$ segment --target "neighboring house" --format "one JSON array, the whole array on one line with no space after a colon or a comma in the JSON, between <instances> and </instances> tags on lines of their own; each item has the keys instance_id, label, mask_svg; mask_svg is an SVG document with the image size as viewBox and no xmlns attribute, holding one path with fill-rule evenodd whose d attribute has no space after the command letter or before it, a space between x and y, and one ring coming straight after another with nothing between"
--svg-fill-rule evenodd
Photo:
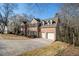
<instances>
[{"instance_id":1,"label":"neighboring house","mask_svg":"<svg viewBox=\"0 0 79 59\"><path fill-rule=\"evenodd\" d=\"M45 39L48 39L54 41L56 40L56 35L57 31L56 33L57 28L58 24L57 26L58 22L58 18L54 18L53 22L51 19L50 24L47 24L43 26L41 26L41 37Z\"/></svg>"},{"instance_id":2,"label":"neighboring house","mask_svg":"<svg viewBox=\"0 0 79 59\"><path fill-rule=\"evenodd\" d=\"M39 37L40 37L40 20L35 18L33 19L32 20L30 24L29 24L27 32L28 32L28 36Z\"/></svg>"}]
</instances>

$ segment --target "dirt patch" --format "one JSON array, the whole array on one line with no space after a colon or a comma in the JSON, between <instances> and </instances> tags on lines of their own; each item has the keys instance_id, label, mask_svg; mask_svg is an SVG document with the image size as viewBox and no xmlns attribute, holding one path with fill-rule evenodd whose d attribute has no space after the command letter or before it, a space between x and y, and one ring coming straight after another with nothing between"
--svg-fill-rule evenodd
<instances>
[{"instance_id":1,"label":"dirt patch","mask_svg":"<svg viewBox=\"0 0 79 59\"><path fill-rule=\"evenodd\" d=\"M79 47L74 47L71 45L61 53L58 55L63 56L79 56Z\"/></svg>"},{"instance_id":2,"label":"dirt patch","mask_svg":"<svg viewBox=\"0 0 79 59\"><path fill-rule=\"evenodd\" d=\"M20 36L11 34L0 34L0 40L26 40L31 38L29 38L24 36Z\"/></svg>"},{"instance_id":3,"label":"dirt patch","mask_svg":"<svg viewBox=\"0 0 79 59\"><path fill-rule=\"evenodd\" d=\"M62 42L57 41L48 46L43 48L37 49L31 51L27 51L19 55L24 56L49 56L56 55L61 52L69 46L69 44Z\"/></svg>"}]
</instances>

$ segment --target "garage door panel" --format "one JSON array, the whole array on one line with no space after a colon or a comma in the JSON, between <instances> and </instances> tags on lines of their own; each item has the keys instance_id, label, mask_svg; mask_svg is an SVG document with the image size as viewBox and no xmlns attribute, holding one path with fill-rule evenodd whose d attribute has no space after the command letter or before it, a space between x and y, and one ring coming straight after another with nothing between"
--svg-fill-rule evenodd
<instances>
[{"instance_id":1,"label":"garage door panel","mask_svg":"<svg viewBox=\"0 0 79 59\"><path fill-rule=\"evenodd\" d=\"M42 33L42 38L46 38L46 33Z\"/></svg>"},{"instance_id":2,"label":"garage door panel","mask_svg":"<svg viewBox=\"0 0 79 59\"><path fill-rule=\"evenodd\" d=\"M48 35L48 39L50 39L54 41L55 39L55 33L48 33L47 37Z\"/></svg>"}]
</instances>

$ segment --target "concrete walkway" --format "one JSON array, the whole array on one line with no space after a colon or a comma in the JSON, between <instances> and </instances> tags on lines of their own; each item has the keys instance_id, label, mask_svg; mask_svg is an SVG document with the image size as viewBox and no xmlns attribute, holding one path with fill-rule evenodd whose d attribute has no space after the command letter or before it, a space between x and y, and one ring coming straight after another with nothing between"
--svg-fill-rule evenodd
<instances>
[{"instance_id":1,"label":"concrete walkway","mask_svg":"<svg viewBox=\"0 0 79 59\"><path fill-rule=\"evenodd\" d=\"M0 56L15 56L25 51L30 51L34 49L44 47L50 44L51 44L51 42L53 41L44 39L38 38L40 39L36 38L38 39L25 40L0 40Z\"/></svg>"}]
</instances>

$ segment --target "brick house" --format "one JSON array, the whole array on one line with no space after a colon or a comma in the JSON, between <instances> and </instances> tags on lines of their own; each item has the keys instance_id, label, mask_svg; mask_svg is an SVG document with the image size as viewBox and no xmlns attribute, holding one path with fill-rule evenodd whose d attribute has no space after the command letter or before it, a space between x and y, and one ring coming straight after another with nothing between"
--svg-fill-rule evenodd
<instances>
[{"instance_id":1,"label":"brick house","mask_svg":"<svg viewBox=\"0 0 79 59\"><path fill-rule=\"evenodd\" d=\"M28 36L39 37L40 37L40 20L35 18L33 19L32 20L29 24L27 30L28 33L27 34Z\"/></svg>"},{"instance_id":2,"label":"brick house","mask_svg":"<svg viewBox=\"0 0 79 59\"><path fill-rule=\"evenodd\" d=\"M42 26L41 27L41 38L48 39L54 41L56 40L56 36L58 23L58 17L54 17L56 18L52 18L54 19L49 21L50 23L51 24L46 24Z\"/></svg>"},{"instance_id":3,"label":"brick house","mask_svg":"<svg viewBox=\"0 0 79 59\"><path fill-rule=\"evenodd\" d=\"M33 37L42 38L55 41L56 39L57 34L56 36L57 32L57 27L59 22L59 18L57 17L55 17L51 20L44 20L40 21L42 20L35 18L32 19L32 21L22 21L20 25L20 30L21 34Z\"/></svg>"}]
</instances>

